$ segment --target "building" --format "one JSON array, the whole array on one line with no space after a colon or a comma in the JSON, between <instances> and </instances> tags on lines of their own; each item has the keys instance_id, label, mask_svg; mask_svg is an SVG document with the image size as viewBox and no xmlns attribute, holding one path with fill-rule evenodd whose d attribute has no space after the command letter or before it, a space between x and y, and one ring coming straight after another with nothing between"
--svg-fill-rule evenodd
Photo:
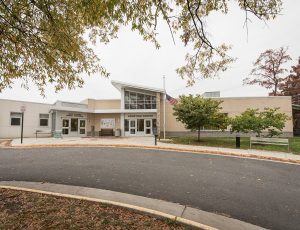
<instances>
[{"instance_id":1,"label":"building","mask_svg":"<svg viewBox=\"0 0 300 230\"><path fill-rule=\"evenodd\" d=\"M76 136L80 137L106 135L114 135L120 133L121 136L152 136L154 127L162 136L164 128L164 117L165 117L165 126L166 136L195 135L195 133L186 130L183 124L177 121L173 114L173 106L169 103L164 101L164 90L150 87L116 81L112 81L112 85L120 92L121 98L104 100L86 99L79 103L75 103L62 101L58 101L53 104L38 103L0 99L0 138L9 138L20 137L21 123L21 107L25 108L24 117L24 137L35 137L37 131L39 131L41 136L50 136L57 132L61 132L63 136ZM224 101L222 102L223 112L231 116L237 115L249 108L255 108L262 109L266 107L274 108L279 107L281 111L292 117L292 110L291 97L287 96L275 97L269 96L267 97L249 97L215 98ZM283 131L284 136L293 136L293 127L292 120L288 120ZM222 132L218 130L203 130L203 135L230 135L229 130ZM166 116L163 114L165 105ZM219 97L219 94L213 93Z\"/></svg>"}]
</instances>

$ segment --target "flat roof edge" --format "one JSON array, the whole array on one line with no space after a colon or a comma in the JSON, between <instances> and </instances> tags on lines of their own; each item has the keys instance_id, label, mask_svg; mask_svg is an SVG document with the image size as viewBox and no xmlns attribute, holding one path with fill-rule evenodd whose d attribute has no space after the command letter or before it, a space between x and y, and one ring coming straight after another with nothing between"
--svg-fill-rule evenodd
<instances>
[{"instance_id":1,"label":"flat roof edge","mask_svg":"<svg viewBox=\"0 0 300 230\"><path fill-rule=\"evenodd\" d=\"M0 101L10 101L24 103L32 103L36 104L51 105L49 106L54 105L52 103L40 102L28 101L22 100L18 100L10 99L0 98Z\"/></svg>"},{"instance_id":2,"label":"flat roof edge","mask_svg":"<svg viewBox=\"0 0 300 230\"><path fill-rule=\"evenodd\" d=\"M291 98L291 96L242 96L240 97L205 97L203 98L219 99L261 99L259 98L263 99L270 98L274 99ZM178 96L177 100L179 98Z\"/></svg>"},{"instance_id":3,"label":"flat roof edge","mask_svg":"<svg viewBox=\"0 0 300 230\"><path fill-rule=\"evenodd\" d=\"M122 87L134 88L139 89L150 91L163 93L165 92L164 89L160 88L153 87L149 87L144 85L129 83L120 81L112 80L111 79L111 84L117 88L117 90L118 88L119 90L118 85Z\"/></svg>"}]
</instances>

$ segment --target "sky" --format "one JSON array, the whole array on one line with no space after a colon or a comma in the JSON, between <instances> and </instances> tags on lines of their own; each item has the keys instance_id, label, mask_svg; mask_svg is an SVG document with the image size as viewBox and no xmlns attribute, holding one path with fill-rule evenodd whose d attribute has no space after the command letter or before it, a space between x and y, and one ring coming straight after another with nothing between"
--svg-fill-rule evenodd
<instances>
[{"instance_id":1,"label":"sky","mask_svg":"<svg viewBox=\"0 0 300 230\"><path fill-rule=\"evenodd\" d=\"M110 72L110 78L105 78L99 75L86 76L82 75L85 81L84 87L73 90L63 90L56 93L52 85L47 85L44 98L32 83L30 90L22 89L20 81L16 81L11 89L7 89L0 93L0 98L38 102L53 103L58 100L78 102L87 98L104 99L120 98L120 92L112 86L110 81L115 80L160 88L163 88L163 75L166 79L166 92L173 97L183 94L200 94L211 91L221 91L221 97L267 96L269 91L259 86L243 86L242 82L244 78L248 76L253 66L253 62L258 58L259 54L268 49L276 49L282 46L289 47L288 52L293 60L287 64L287 68L296 63L300 54L300 21L299 17L300 9L300 1L290 0L283 0L283 11L275 20L264 22L260 21L254 17L251 17L252 22L248 24L248 37L246 28L244 27L245 15L235 4L230 6L230 11L226 16L216 12L208 18L206 22L211 41L217 45L224 42L233 46L230 54L237 59L226 72L220 73L218 77L213 79L199 80L191 87L186 87L186 81L181 79L176 72L176 68L185 64L184 58L187 50L175 35L175 46L166 23L161 21L158 28L158 39L162 47L157 50L152 43L143 41L139 34L130 30L130 28L122 28L117 39L112 40L108 45L98 44L93 47L96 53L100 57L102 65Z\"/></svg>"}]
</instances>

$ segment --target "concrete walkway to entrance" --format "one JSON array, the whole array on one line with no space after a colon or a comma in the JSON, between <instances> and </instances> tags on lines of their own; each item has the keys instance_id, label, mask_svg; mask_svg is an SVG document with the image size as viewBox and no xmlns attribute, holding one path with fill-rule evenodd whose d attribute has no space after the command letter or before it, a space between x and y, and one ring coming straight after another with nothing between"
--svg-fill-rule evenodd
<instances>
[{"instance_id":1,"label":"concrete walkway to entrance","mask_svg":"<svg viewBox=\"0 0 300 230\"><path fill-rule=\"evenodd\" d=\"M20 139L13 139L11 143L11 147L63 147L90 146L92 147L97 146L106 146L129 147L151 148L178 151L193 152L197 153L218 154L242 157L259 158L259 159L274 160L300 164L300 155L295 155L291 153L270 151L256 150L246 150L238 149L224 148L201 146L181 145L169 143L158 142L156 147L154 144L154 137L103 137L91 138L69 137L62 138L23 138L23 144L21 144Z\"/></svg>"},{"instance_id":2,"label":"concrete walkway to entrance","mask_svg":"<svg viewBox=\"0 0 300 230\"><path fill-rule=\"evenodd\" d=\"M25 147L29 145L31 146L34 145L123 145L123 144L127 145L154 146L154 138L152 137L93 137L72 137L54 138L50 137L52 138L24 138L23 140L23 144L21 144L21 140L19 138L17 139L13 139L11 146L16 147L21 147L21 146Z\"/></svg>"}]
</instances>

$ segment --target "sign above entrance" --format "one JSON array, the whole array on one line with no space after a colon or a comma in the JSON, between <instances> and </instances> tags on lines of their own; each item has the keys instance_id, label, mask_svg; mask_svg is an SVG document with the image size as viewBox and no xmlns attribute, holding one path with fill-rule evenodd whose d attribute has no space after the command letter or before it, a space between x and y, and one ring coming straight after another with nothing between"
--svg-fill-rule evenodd
<instances>
[{"instance_id":1,"label":"sign above entrance","mask_svg":"<svg viewBox=\"0 0 300 230\"><path fill-rule=\"evenodd\" d=\"M131 118L156 118L156 114L126 114L125 117L126 119Z\"/></svg>"},{"instance_id":2,"label":"sign above entrance","mask_svg":"<svg viewBox=\"0 0 300 230\"><path fill-rule=\"evenodd\" d=\"M100 122L100 127L103 128L115 128L115 119L113 118L104 118L106 119L101 119Z\"/></svg>"}]
</instances>

